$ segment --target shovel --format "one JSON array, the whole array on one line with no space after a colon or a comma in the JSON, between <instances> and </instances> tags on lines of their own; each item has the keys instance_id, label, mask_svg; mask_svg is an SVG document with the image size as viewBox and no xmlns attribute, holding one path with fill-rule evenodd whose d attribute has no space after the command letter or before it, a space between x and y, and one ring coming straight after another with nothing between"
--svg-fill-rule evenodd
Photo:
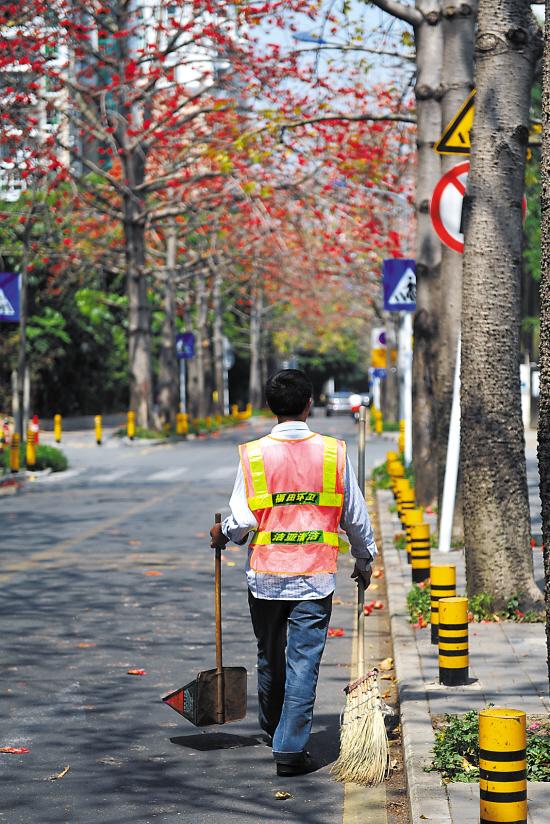
<instances>
[{"instance_id":1,"label":"shovel","mask_svg":"<svg viewBox=\"0 0 550 824\"><path fill-rule=\"evenodd\" d=\"M222 657L221 585L221 548L215 548L215 617L216 639L216 668L199 672L194 681L162 697L162 701L174 709L197 727L226 723L242 719L246 716L247 689L247 670L243 667L224 667ZM215 523L221 523L221 514L216 512Z\"/></svg>"}]
</instances>

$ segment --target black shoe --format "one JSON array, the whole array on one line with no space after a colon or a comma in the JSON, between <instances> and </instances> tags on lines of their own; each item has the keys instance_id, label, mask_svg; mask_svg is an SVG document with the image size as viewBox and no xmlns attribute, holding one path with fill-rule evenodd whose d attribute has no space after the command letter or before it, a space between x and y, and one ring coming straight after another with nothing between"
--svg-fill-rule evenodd
<instances>
[{"instance_id":1,"label":"black shoe","mask_svg":"<svg viewBox=\"0 0 550 824\"><path fill-rule=\"evenodd\" d=\"M267 746L272 747L273 743L273 737L267 733L265 731L260 737L261 737L261 739Z\"/></svg>"},{"instance_id":2,"label":"black shoe","mask_svg":"<svg viewBox=\"0 0 550 824\"><path fill-rule=\"evenodd\" d=\"M287 777L299 776L313 772L317 770L319 766L306 751L299 761L289 764L277 762L277 775Z\"/></svg>"}]
</instances>

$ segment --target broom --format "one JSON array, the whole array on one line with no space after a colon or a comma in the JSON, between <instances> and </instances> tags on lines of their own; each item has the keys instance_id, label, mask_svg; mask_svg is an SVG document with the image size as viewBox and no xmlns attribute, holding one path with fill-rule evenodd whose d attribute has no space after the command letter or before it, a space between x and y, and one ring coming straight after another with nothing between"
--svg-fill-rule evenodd
<instances>
[{"instance_id":1,"label":"broom","mask_svg":"<svg viewBox=\"0 0 550 824\"><path fill-rule=\"evenodd\" d=\"M384 711L385 705L381 698L378 683L378 669L373 669L364 675L365 661L364 618L364 598L365 588L363 580L358 577L358 597L355 621L355 635L357 639L357 678L345 688L346 702L341 718L340 741L340 754L330 771L338 781L356 783L366 785L374 785L382 783L389 773L389 745L384 720Z\"/></svg>"}]
</instances>

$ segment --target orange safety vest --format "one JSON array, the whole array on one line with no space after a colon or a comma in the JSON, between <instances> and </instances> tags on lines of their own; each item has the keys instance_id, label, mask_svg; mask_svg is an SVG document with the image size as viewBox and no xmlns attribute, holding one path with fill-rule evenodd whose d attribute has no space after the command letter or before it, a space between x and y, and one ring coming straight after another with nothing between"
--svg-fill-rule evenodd
<instances>
[{"instance_id":1,"label":"orange safety vest","mask_svg":"<svg viewBox=\"0 0 550 824\"><path fill-rule=\"evenodd\" d=\"M297 440L280 439L270 435L239 447L242 468L245 480L248 505L258 521L258 528L251 541L250 568L258 572L285 575L305 575L336 572L338 548L343 543L338 534L344 495L344 475L346 459L346 447L344 441L313 433L306 438Z\"/></svg>"}]
</instances>

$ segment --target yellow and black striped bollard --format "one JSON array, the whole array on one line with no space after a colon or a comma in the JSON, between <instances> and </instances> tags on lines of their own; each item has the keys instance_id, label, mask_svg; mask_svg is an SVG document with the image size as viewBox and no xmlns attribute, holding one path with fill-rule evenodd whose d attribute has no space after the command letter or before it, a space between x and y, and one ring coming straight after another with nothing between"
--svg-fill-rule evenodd
<instances>
[{"instance_id":1,"label":"yellow and black striped bollard","mask_svg":"<svg viewBox=\"0 0 550 824\"><path fill-rule=\"evenodd\" d=\"M468 647L468 599L464 597L439 598L439 628L438 632L439 654L439 679L441 684L448 686L464 685L468 683L469 664Z\"/></svg>"},{"instance_id":2,"label":"yellow and black striped bollard","mask_svg":"<svg viewBox=\"0 0 550 824\"><path fill-rule=\"evenodd\" d=\"M526 712L507 708L489 708L479 712L480 784L480 824L494 824L504 822L515 824L527 824L526 733Z\"/></svg>"},{"instance_id":3,"label":"yellow and black striped bollard","mask_svg":"<svg viewBox=\"0 0 550 824\"><path fill-rule=\"evenodd\" d=\"M405 421L401 420L399 424L398 448L399 454L403 454L405 450Z\"/></svg>"},{"instance_id":4,"label":"yellow and black striped bollard","mask_svg":"<svg viewBox=\"0 0 550 824\"><path fill-rule=\"evenodd\" d=\"M402 477L396 477L394 483L394 495L398 509L398 512L400 512L400 507L402 494L406 491L411 489L410 482L408 478Z\"/></svg>"},{"instance_id":5,"label":"yellow and black striped bollard","mask_svg":"<svg viewBox=\"0 0 550 824\"><path fill-rule=\"evenodd\" d=\"M20 471L20 439L18 433L14 433L11 440L10 449L10 470L12 473L16 473Z\"/></svg>"},{"instance_id":6,"label":"yellow and black striped bollard","mask_svg":"<svg viewBox=\"0 0 550 824\"><path fill-rule=\"evenodd\" d=\"M222 423L222 417L219 413L215 415L215 423L218 428L221 427Z\"/></svg>"},{"instance_id":7,"label":"yellow and black striped bollard","mask_svg":"<svg viewBox=\"0 0 550 824\"><path fill-rule=\"evenodd\" d=\"M439 610L439 600L443 598L456 596L456 567L452 565L446 566L431 566L430 570L431 610L430 614L431 618L431 644L438 644Z\"/></svg>"},{"instance_id":8,"label":"yellow and black striped bollard","mask_svg":"<svg viewBox=\"0 0 550 824\"><path fill-rule=\"evenodd\" d=\"M54 438L56 443L60 443L62 438L62 418L61 414L55 414L54 417Z\"/></svg>"},{"instance_id":9,"label":"yellow and black striped bollard","mask_svg":"<svg viewBox=\"0 0 550 824\"><path fill-rule=\"evenodd\" d=\"M411 526L411 538L410 542L411 552L411 557L412 579L413 583L419 583L428 579L429 577L431 553L430 546L430 528L428 524L422 523Z\"/></svg>"},{"instance_id":10,"label":"yellow and black striped bollard","mask_svg":"<svg viewBox=\"0 0 550 824\"><path fill-rule=\"evenodd\" d=\"M36 434L33 430L29 428L27 432L26 451L25 461L28 468L33 468L36 464L36 446L35 444Z\"/></svg>"},{"instance_id":11,"label":"yellow and black striped bollard","mask_svg":"<svg viewBox=\"0 0 550 824\"><path fill-rule=\"evenodd\" d=\"M403 529L405 529L404 513L407 511L411 511L415 509L415 491L410 486L402 490L400 499L399 514Z\"/></svg>"},{"instance_id":12,"label":"yellow and black striped bollard","mask_svg":"<svg viewBox=\"0 0 550 824\"><path fill-rule=\"evenodd\" d=\"M233 418L237 418L239 413L238 405L236 404L232 404L231 407L231 414Z\"/></svg>"},{"instance_id":13,"label":"yellow and black striped bollard","mask_svg":"<svg viewBox=\"0 0 550 824\"><path fill-rule=\"evenodd\" d=\"M97 445L101 445L102 441L102 415L96 415L94 419L95 438Z\"/></svg>"},{"instance_id":14,"label":"yellow and black striped bollard","mask_svg":"<svg viewBox=\"0 0 550 824\"><path fill-rule=\"evenodd\" d=\"M388 467L390 463L394 461L397 461L399 457L398 453L397 453L393 451L390 451L386 453L386 462Z\"/></svg>"},{"instance_id":15,"label":"yellow and black striped bollard","mask_svg":"<svg viewBox=\"0 0 550 824\"><path fill-rule=\"evenodd\" d=\"M416 508L411 510L406 510L405 514L406 518L404 522L406 535L406 545L407 561L410 565L412 561L412 554L411 550L412 542L412 527L416 525L422 524L423 518L423 513L421 509Z\"/></svg>"},{"instance_id":16,"label":"yellow and black striped bollard","mask_svg":"<svg viewBox=\"0 0 550 824\"><path fill-rule=\"evenodd\" d=\"M397 480L404 477L404 467L400 461L394 461L389 464L388 468L388 472L390 477L391 488L395 496L395 485Z\"/></svg>"}]
</instances>

